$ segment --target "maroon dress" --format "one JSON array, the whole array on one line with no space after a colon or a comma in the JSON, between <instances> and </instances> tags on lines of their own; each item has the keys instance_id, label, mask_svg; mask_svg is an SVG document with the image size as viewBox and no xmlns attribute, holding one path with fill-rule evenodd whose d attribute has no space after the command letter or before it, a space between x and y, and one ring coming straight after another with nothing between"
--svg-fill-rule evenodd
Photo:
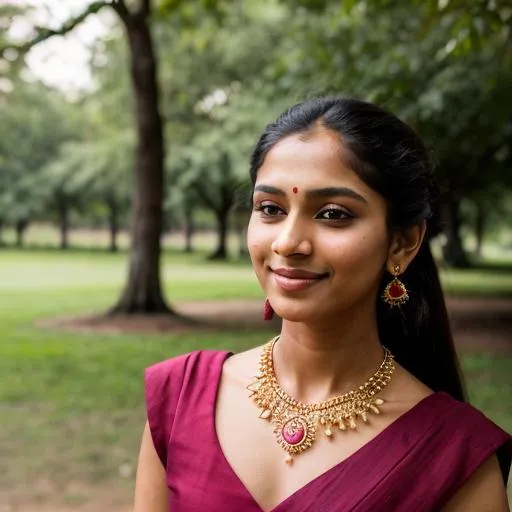
<instances>
[{"instance_id":1,"label":"maroon dress","mask_svg":"<svg viewBox=\"0 0 512 512\"><path fill-rule=\"evenodd\" d=\"M352 455L310 482L275 507L271 512L367 512L374 509L383 512L439 511L484 460L494 453L498 454L503 475L506 482L512 455L511 437L471 406L457 401L444 393L435 393L425 398ZM156 450L165 468L169 495L169 512L264 512L235 473L222 452L215 430L215 404L223 364L231 353L216 351L196 351L156 364L146 370L146 394L148 421Z\"/></svg>"}]
</instances>

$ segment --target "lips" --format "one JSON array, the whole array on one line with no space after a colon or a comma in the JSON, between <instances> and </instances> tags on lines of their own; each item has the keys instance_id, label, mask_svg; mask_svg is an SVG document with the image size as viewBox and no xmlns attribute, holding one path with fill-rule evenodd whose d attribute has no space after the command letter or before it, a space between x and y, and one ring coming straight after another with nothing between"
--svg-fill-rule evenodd
<instances>
[{"instance_id":1,"label":"lips","mask_svg":"<svg viewBox=\"0 0 512 512\"><path fill-rule=\"evenodd\" d=\"M327 273L318 273L302 269L277 268L275 269L269 269L272 271L274 280L279 287L285 291L297 291L306 289L316 284L327 276Z\"/></svg>"},{"instance_id":2,"label":"lips","mask_svg":"<svg viewBox=\"0 0 512 512\"><path fill-rule=\"evenodd\" d=\"M279 268L273 269L271 268L272 272L278 275L289 278L294 279L320 279L326 276L326 273L318 273L305 270L301 269L295 269Z\"/></svg>"}]
</instances>

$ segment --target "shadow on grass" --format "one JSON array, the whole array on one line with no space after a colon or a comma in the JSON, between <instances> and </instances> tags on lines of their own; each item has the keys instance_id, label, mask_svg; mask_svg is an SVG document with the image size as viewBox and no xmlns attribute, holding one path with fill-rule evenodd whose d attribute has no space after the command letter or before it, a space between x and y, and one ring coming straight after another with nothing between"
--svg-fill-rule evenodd
<instances>
[{"instance_id":1,"label":"shadow on grass","mask_svg":"<svg viewBox=\"0 0 512 512\"><path fill-rule=\"evenodd\" d=\"M496 272L512 274L512 260L510 261L504 261L485 263L479 263L472 266L469 270L476 270L488 272L493 273L491 272Z\"/></svg>"}]
</instances>

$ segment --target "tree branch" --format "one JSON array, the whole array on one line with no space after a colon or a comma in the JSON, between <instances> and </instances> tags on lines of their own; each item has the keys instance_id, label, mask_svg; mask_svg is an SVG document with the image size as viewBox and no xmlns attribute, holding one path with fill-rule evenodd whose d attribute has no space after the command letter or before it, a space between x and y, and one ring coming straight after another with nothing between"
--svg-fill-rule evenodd
<instances>
[{"instance_id":1,"label":"tree branch","mask_svg":"<svg viewBox=\"0 0 512 512\"><path fill-rule=\"evenodd\" d=\"M193 182L192 185L192 189L195 190L199 197L205 204L208 207L215 212L219 212L219 207L214 203L216 202L212 200L204 189L202 185L201 185L197 182Z\"/></svg>"},{"instance_id":2,"label":"tree branch","mask_svg":"<svg viewBox=\"0 0 512 512\"><path fill-rule=\"evenodd\" d=\"M52 29L37 27L37 35L29 41L20 45L6 45L0 48L0 58L3 57L4 52L10 49L14 50L22 54L25 53L37 44L54 36L67 34L86 19L89 15L98 13L104 6L111 6L114 8L115 4L123 0L114 0L111 2L104 0L92 2L81 14L65 23L58 29Z\"/></svg>"},{"instance_id":3,"label":"tree branch","mask_svg":"<svg viewBox=\"0 0 512 512\"><path fill-rule=\"evenodd\" d=\"M126 5L124 0L112 0L109 4L115 11L121 19L122 21L126 23L129 19L131 15L130 11Z\"/></svg>"}]
</instances>

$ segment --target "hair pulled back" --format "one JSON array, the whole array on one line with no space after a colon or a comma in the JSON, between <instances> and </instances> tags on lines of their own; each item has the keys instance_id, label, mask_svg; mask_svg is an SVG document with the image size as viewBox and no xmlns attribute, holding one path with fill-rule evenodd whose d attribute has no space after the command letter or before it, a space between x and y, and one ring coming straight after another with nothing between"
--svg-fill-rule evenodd
<instances>
[{"instance_id":1,"label":"hair pulled back","mask_svg":"<svg viewBox=\"0 0 512 512\"><path fill-rule=\"evenodd\" d=\"M376 306L379 333L382 343L389 347L398 362L434 391L445 391L458 400L464 400L465 396L445 303L436 265L430 249L429 239L439 233L438 216L438 190L433 177L433 167L428 151L415 131L391 113L373 104L355 99L330 97L311 99L290 108L264 130L252 154L250 165L250 177L254 187L258 171L268 152L281 140L291 135L308 132L320 128L331 130L340 137L340 157L365 183L384 197L388 206L387 222L390 232L408 228L425 220L427 225L426 236L415 258L401 277L408 289L410 300L399 308L391 308L379 298ZM391 277L386 272L379 287L381 292Z\"/></svg>"}]
</instances>

